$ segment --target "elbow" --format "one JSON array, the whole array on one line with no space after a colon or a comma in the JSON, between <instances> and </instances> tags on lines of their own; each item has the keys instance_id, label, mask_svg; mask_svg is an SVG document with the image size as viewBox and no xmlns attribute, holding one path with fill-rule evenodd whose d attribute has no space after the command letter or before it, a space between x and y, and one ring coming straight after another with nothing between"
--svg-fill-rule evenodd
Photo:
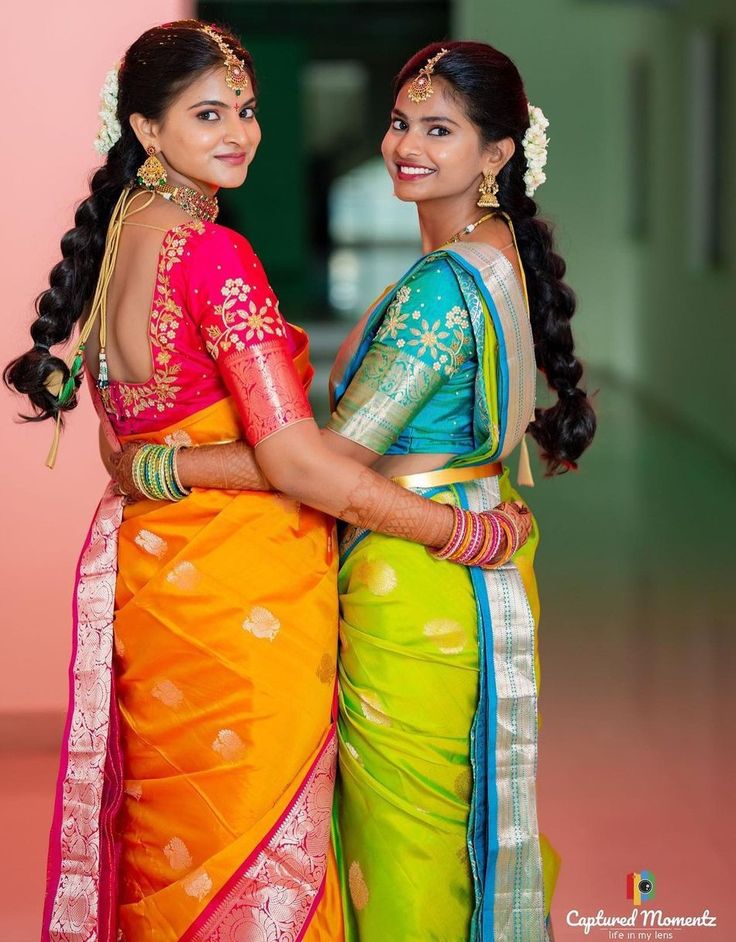
<instances>
[{"instance_id":1,"label":"elbow","mask_svg":"<svg viewBox=\"0 0 736 942\"><path fill-rule=\"evenodd\" d=\"M297 454L284 461L275 462L273 467L262 465L263 472L275 490L297 499L304 499L313 493L314 484L319 480L319 471L317 463L310 456Z\"/></svg>"},{"instance_id":2,"label":"elbow","mask_svg":"<svg viewBox=\"0 0 736 942\"><path fill-rule=\"evenodd\" d=\"M284 467L274 468L274 469L263 467L263 471L270 482L274 490L286 494L290 494L294 476L290 467Z\"/></svg>"}]
</instances>

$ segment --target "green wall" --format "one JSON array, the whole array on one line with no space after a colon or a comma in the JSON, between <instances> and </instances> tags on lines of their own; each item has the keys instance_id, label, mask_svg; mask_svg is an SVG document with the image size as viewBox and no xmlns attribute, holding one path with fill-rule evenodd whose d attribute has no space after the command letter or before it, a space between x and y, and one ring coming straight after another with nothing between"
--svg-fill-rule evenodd
<instances>
[{"instance_id":1,"label":"green wall","mask_svg":"<svg viewBox=\"0 0 736 942\"><path fill-rule=\"evenodd\" d=\"M733 311L736 228L733 174L719 189L722 252L714 263L693 265L691 247L693 185L702 169L693 162L689 86L689 45L695 29L716 29L723 45L721 165L726 169L734 165L734 36L736 5L712 0L666 4L597 2L587 0L457 0L454 35L488 41L513 57L524 77L530 99L550 118L548 180L538 193L543 213L557 223L559 246L569 265L568 276L580 299L574 323L580 353L604 388L607 381L631 384L650 402L731 459L736 458L736 425L733 416L736 393L736 322ZM638 61L650 74L649 121L637 127L635 116L646 104L646 90L631 69Z\"/></svg>"}]
</instances>

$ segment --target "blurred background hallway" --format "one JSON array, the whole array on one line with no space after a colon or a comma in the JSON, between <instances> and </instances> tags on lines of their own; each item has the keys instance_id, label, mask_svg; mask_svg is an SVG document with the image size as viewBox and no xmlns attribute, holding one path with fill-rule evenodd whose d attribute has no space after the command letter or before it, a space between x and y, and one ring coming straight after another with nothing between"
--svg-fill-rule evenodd
<instances>
[{"instance_id":1,"label":"blurred background hallway","mask_svg":"<svg viewBox=\"0 0 736 942\"><path fill-rule=\"evenodd\" d=\"M547 481L535 463L536 488L524 492L540 522L542 537L537 563L542 602L541 643L542 670L539 798L541 826L564 860L552 910L557 942L583 940L583 930L566 925L567 913L630 914L625 874L646 869L657 874L656 905L669 915L717 914L717 929L672 929L658 939L735 939L733 821L735 668L734 583L736 516L736 329L733 313L736 259L735 149L736 7L720 0L456 0L207 2L195 8L199 16L231 24L253 52L262 86L263 147L247 185L227 200L224 221L243 230L254 244L289 317L311 330L316 357L315 406L324 416L326 376L335 348L367 303L417 255L414 210L393 200L377 151L391 102L391 77L414 49L441 36L484 39L508 53L522 70L529 96L550 118L548 180L538 194L542 214L553 220L580 304L573 325L599 413L599 435L577 472ZM2 510L4 597L0 657L5 669L0 696L0 833L4 836L0 888L0 942L30 942L37 937L68 661L70 595L76 555L104 482L94 449L94 419L87 403L71 418L55 474L42 468L51 430L12 425L18 403L2 394L5 501ZM194 11L182 0L138 0L103 11L83 0L73 10L41 3L33 53L52 67L76 109L54 109L44 130L57 143L53 175L42 164L34 171L39 213L28 214L27 192L8 193L8 226L0 233L10 295L1 335L4 358L24 346L33 295L41 289L95 157L89 146L96 129L97 93L108 68L141 29ZM8 99L22 83L35 99L48 93L46 77L28 73L25 10L12 10L3 41L2 87ZM21 134L34 141L38 115L20 111ZM608 930L593 929L589 939L608 939ZM6 152L6 180L15 178Z\"/></svg>"}]
</instances>

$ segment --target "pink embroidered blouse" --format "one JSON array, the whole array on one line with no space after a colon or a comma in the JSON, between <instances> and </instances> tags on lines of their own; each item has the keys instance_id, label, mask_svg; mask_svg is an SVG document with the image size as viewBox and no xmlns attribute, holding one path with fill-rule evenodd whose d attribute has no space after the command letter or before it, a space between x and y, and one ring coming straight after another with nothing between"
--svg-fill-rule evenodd
<instances>
[{"instance_id":1,"label":"pink embroidered blouse","mask_svg":"<svg viewBox=\"0 0 736 942\"><path fill-rule=\"evenodd\" d=\"M307 334L284 320L262 267L247 239L232 230L216 224L192 221L167 230L160 248L150 319L149 336L153 368L150 380L138 383L110 380L107 394L102 399L118 436L133 436L169 426L231 394L235 399L243 426L243 437L252 446L285 427L313 415L306 395L313 373L307 354ZM297 370L295 358L305 365Z\"/></svg>"}]
</instances>

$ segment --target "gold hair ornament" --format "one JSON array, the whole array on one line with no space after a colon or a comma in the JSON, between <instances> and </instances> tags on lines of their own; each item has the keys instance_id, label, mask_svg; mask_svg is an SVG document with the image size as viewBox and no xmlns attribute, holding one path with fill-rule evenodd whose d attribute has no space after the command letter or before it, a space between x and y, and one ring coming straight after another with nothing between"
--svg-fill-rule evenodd
<instances>
[{"instance_id":1,"label":"gold hair ornament","mask_svg":"<svg viewBox=\"0 0 736 942\"><path fill-rule=\"evenodd\" d=\"M410 100L416 103L422 102L428 100L432 95L434 91L432 85L431 76L437 62L450 50L442 48L435 56L431 57L408 87L408 96Z\"/></svg>"},{"instance_id":2,"label":"gold hair ornament","mask_svg":"<svg viewBox=\"0 0 736 942\"><path fill-rule=\"evenodd\" d=\"M224 56L224 64L226 71L225 79L227 86L235 91L236 96L240 96L241 92L248 86L248 77L244 61L236 56L233 51L211 25L204 25L200 29L214 41Z\"/></svg>"}]
</instances>

